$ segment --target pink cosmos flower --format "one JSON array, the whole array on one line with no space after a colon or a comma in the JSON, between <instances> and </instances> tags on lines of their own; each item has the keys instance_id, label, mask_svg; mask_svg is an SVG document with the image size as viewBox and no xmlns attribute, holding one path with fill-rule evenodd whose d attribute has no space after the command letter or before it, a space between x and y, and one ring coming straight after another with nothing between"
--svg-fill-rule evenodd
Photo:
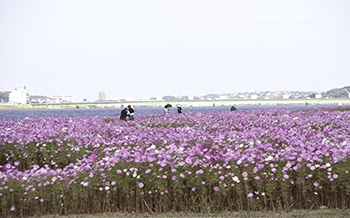
<instances>
[{"instance_id":1,"label":"pink cosmos flower","mask_svg":"<svg viewBox=\"0 0 350 218\"><path fill-rule=\"evenodd\" d=\"M203 174L205 172L201 169L199 170L197 170L196 172L197 176L199 174Z\"/></svg>"},{"instance_id":2,"label":"pink cosmos flower","mask_svg":"<svg viewBox=\"0 0 350 218\"><path fill-rule=\"evenodd\" d=\"M145 187L144 186L144 183L141 182L137 185L141 188Z\"/></svg>"}]
</instances>

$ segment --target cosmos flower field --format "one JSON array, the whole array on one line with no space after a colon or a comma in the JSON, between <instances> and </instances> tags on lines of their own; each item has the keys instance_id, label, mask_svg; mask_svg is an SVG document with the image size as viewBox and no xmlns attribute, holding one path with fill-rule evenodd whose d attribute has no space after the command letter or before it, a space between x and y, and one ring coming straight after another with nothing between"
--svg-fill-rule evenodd
<instances>
[{"instance_id":1,"label":"cosmos flower field","mask_svg":"<svg viewBox=\"0 0 350 218\"><path fill-rule=\"evenodd\" d=\"M73 214L115 212L144 212L159 213L172 211L213 212L228 210L271 210L316 209L323 205L332 208L350 208L350 111L320 109L307 111L272 110L207 113L193 113L161 115L139 115L132 121L121 121L116 117L39 117L11 120L0 120L0 217L10 217L52 214Z\"/></svg>"}]
</instances>

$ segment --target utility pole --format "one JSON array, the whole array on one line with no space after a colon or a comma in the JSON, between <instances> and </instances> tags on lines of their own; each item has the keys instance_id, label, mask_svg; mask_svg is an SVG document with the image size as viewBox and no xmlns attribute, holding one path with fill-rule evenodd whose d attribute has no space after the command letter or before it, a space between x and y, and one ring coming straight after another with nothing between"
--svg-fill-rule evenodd
<instances>
[{"instance_id":1,"label":"utility pole","mask_svg":"<svg viewBox=\"0 0 350 218\"><path fill-rule=\"evenodd\" d=\"M350 93L345 87L344 89L347 93L348 94L348 98L350 98Z\"/></svg>"}]
</instances>

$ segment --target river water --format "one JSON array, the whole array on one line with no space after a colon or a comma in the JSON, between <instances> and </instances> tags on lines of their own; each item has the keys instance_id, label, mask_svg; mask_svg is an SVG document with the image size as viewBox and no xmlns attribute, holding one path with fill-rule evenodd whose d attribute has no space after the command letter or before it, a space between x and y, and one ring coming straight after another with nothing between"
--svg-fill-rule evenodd
<instances>
[{"instance_id":1,"label":"river water","mask_svg":"<svg viewBox=\"0 0 350 218\"><path fill-rule=\"evenodd\" d=\"M96 109L41 109L25 110L0 110L0 119L22 119L28 117L42 117L51 116L58 117L95 116L115 116L119 117L122 108L98 108ZM332 105L322 106L315 104L310 104L308 105L302 104L284 105L249 105L235 106L237 109L237 111L252 110L267 110L280 109L296 111L297 110L310 110L321 107L331 107L337 105ZM198 107L183 107L183 113L198 113L221 112L230 111L230 107L226 106L202 106ZM135 117L139 114L163 114L163 107L135 107ZM178 113L176 107L172 107L169 111L170 114Z\"/></svg>"}]
</instances>

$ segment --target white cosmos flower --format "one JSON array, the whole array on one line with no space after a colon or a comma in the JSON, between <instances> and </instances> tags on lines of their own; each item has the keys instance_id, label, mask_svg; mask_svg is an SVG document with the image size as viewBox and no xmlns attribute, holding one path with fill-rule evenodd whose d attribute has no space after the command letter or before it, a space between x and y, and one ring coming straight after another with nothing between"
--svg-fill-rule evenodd
<instances>
[{"instance_id":1,"label":"white cosmos flower","mask_svg":"<svg viewBox=\"0 0 350 218\"><path fill-rule=\"evenodd\" d=\"M151 146L146 149L147 150L155 149L156 147L153 143Z\"/></svg>"},{"instance_id":2,"label":"white cosmos flower","mask_svg":"<svg viewBox=\"0 0 350 218\"><path fill-rule=\"evenodd\" d=\"M265 161L269 161L273 160L273 158L270 154L266 159L265 157Z\"/></svg>"},{"instance_id":3,"label":"white cosmos flower","mask_svg":"<svg viewBox=\"0 0 350 218\"><path fill-rule=\"evenodd\" d=\"M235 181L237 183L241 182L240 181L238 177L237 176L233 176L235 177L232 177L233 181Z\"/></svg>"}]
</instances>

